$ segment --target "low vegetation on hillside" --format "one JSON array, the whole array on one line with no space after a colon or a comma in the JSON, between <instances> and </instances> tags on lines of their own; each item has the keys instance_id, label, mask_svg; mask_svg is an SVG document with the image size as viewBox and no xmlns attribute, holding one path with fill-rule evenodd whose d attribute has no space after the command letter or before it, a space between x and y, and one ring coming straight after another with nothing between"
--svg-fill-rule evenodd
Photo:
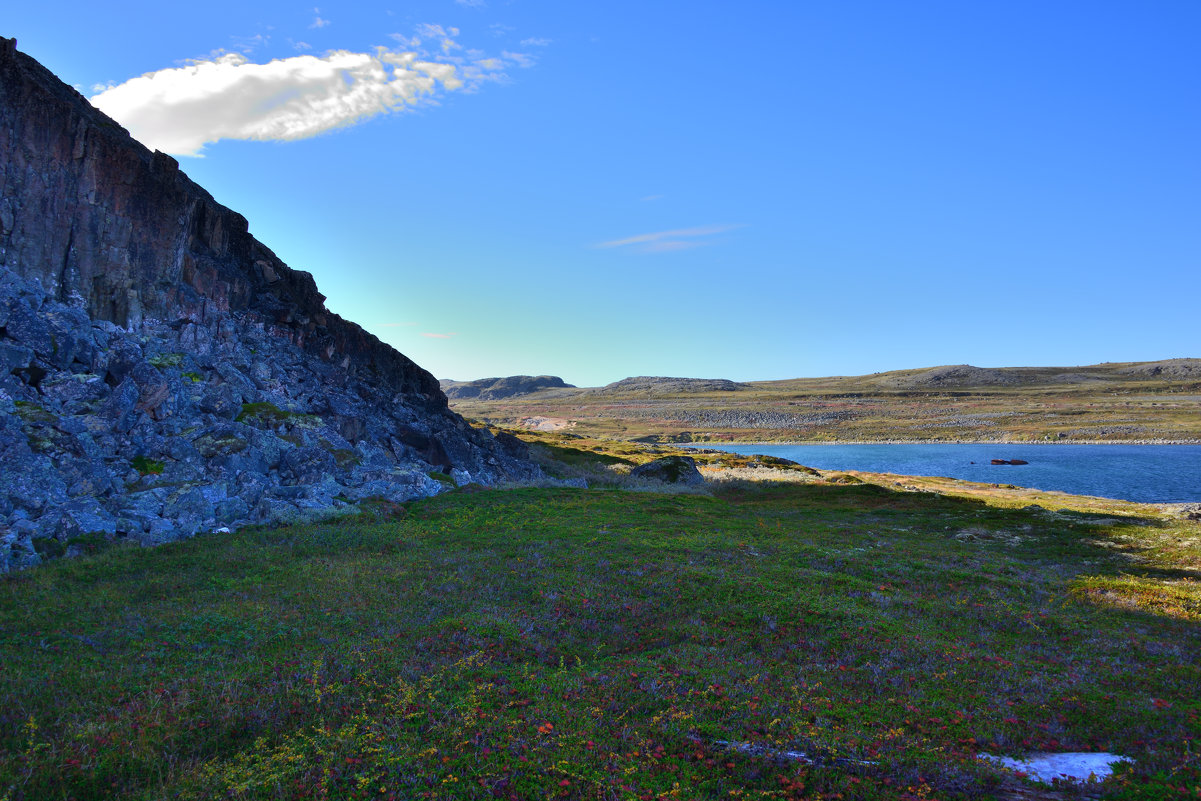
<instances>
[{"instance_id":1,"label":"low vegetation on hillside","mask_svg":"<svg viewBox=\"0 0 1201 801\"><path fill-rule=\"evenodd\" d=\"M854 441L1201 441L1201 359L1182 359L1159 362L1112 364L1065 368L977 368L965 365L888 372L865 376L817 378L741 383L676 379L629 379L600 388L550 390L496 400L452 399L453 408L470 418L507 426L566 430L589 436L683 442Z\"/></svg>"},{"instance_id":2,"label":"low vegetation on hillside","mask_svg":"<svg viewBox=\"0 0 1201 801\"><path fill-rule=\"evenodd\" d=\"M1113 751L1135 760L1102 786L1056 789L1041 797L1194 798L1201 794L1201 631L1201 524L1165 508L950 482L819 472L784 463L701 455L708 488L688 495L632 482L624 473L655 455L633 445L542 434L528 437L540 459L566 478L591 476L593 489L543 487L485 490L470 486L407 504L367 503L356 516L310 525L248 529L153 548L117 547L0 578L0 799L656 799L660 798L967 799L1027 797L1021 779L976 758L981 752L1017 756L1039 750Z\"/></svg>"}]
</instances>

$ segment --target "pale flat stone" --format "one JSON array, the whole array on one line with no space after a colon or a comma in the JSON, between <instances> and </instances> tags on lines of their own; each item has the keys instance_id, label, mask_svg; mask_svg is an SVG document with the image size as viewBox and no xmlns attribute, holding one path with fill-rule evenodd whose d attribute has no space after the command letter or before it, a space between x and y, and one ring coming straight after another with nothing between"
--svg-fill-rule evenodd
<instances>
[{"instance_id":1,"label":"pale flat stone","mask_svg":"<svg viewBox=\"0 0 1201 801\"><path fill-rule=\"evenodd\" d=\"M1100 781L1112 775L1114 764L1131 761L1128 757L1102 752L1066 752L1062 753L1037 753L1029 755L1026 759L1016 759L980 753L979 758L988 760L1015 771L1022 772L1035 781L1050 783L1056 779L1077 782L1085 782L1093 779Z\"/></svg>"}]
</instances>

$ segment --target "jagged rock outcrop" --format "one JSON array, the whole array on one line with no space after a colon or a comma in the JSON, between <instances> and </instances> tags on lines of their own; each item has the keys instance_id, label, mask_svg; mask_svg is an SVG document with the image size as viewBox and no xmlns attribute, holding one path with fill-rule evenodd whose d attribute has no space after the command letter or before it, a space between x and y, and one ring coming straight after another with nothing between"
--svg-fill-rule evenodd
<instances>
[{"instance_id":1,"label":"jagged rock outcrop","mask_svg":"<svg viewBox=\"0 0 1201 801\"><path fill-rule=\"evenodd\" d=\"M444 379L440 383L441 388L449 399L465 399L498 400L528 394L549 388L562 389L576 388L564 382L562 378L555 376L529 376L521 375L498 378L488 378L462 382Z\"/></svg>"},{"instance_id":2,"label":"jagged rock outcrop","mask_svg":"<svg viewBox=\"0 0 1201 801\"><path fill-rule=\"evenodd\" d=\"M452 413L435 377L363 329L327 311L311 275L288 267L249 234L246 219L221 205L180 171L173 158L146 148L7 39L0 39L0 465L0 570L28 565L99 538L125 537L149 544L243 523L297 518L377 495L395 501L437 493L447 484L428 474L445 472L461 483L537 477L538 467Z\"/></svg>"}]
</instances>

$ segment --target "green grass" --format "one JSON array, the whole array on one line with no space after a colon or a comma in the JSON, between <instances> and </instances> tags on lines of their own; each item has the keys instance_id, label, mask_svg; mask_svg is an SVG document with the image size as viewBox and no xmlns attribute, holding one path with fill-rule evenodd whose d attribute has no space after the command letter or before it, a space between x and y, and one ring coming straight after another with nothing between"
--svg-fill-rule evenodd
<instances>
[{"instance_id":1,"label":"green grass","mask_svg":"<svg viewBox=\"0 0 1201 801\"><path fill-rule=\"evenodd\" d=\"M853 799L986 798L1006 791L1002 774L973 758L980 751L1016 755L1032 750L1111 750L1137 760L1103 791L1114 798L1194 798L1200 783L1199 527L1135 505L1057 513L1008 508L1005 500L890 490L873 484L733 484L713 497L604 490L536 489L451 493L338 522L237 532L148 549L121 546L0 579L0 799L394 798L832 798ZM806 751L823 764L808 765L730 750L722 741Z\"/></svg>"}]
</instances>

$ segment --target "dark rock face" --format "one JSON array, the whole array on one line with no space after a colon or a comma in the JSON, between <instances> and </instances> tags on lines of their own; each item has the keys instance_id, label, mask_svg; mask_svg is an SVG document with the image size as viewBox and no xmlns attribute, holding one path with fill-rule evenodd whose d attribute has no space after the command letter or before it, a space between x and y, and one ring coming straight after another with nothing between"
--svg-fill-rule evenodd
<instances>
[{"instance_id":1,"label":"dark rock face","mask_svg":"<svg viewBox=\"0 0 1201 801\"><path fill-rule=\"evenodd\" d=\"M351 374L368 374L407 394L425 396L432 407L445 404L434 377L356 325L326 311L311 274L291 269L249 234L246 218L222 206L183 174L172 157L148 150L34 60L15 51L13 39L0 42L0 159L0 263L24 278L35 279L52 299L78 307L91 318L134 328L147 318L205 324L228 311L253 314L276 335L327 361L338 361Z\"/></svg>"},{"instance_id":2,"label":"dark rock face","mask_svg":"<svg viewBox=\"0 0 1201 801\"><path fill-rule=\"evenodd\" d=\"M631 472L631 476L654 479L667 483L677 483L689 485L698 485L704 483L704 479L697 468L695 461L691 457L683 456L667 456L634 468Z\"/></svg>"},{"instance_id":3,"label":"dark rock face","mask_svg":"<svg viewBox=\"0 0 1201 801\"><path fill-rule=\"evenodd\" d=\"M550 388L575 388L574 385L566 384L559 376L523 376L496 377L463 382L444 380L440 382L441 388L449 399L465 399L498 400L531 393Z\"/></svg>"},{"instance_id":4,"label":"dark rock face","mask_svg":"<svg viewBox=\"0 0 1201 801\"><path fill-rule=\"evenodd\" d=\"M438 493L445 485L426 474L446 471L460 484L537 477L541 472L519 453L451 413L435 379L400 353L325 308L310 274L290 269L248 233L246 220L218 203L179 171L173 158L149 151L29 57L16 52L13 40L0 39L0 465L0 570L35 564L45 555L69 553L78 538L130 538L146 545L251 522L302 518L375 496L397 501Z\"/></svg>"}]
</instances>

